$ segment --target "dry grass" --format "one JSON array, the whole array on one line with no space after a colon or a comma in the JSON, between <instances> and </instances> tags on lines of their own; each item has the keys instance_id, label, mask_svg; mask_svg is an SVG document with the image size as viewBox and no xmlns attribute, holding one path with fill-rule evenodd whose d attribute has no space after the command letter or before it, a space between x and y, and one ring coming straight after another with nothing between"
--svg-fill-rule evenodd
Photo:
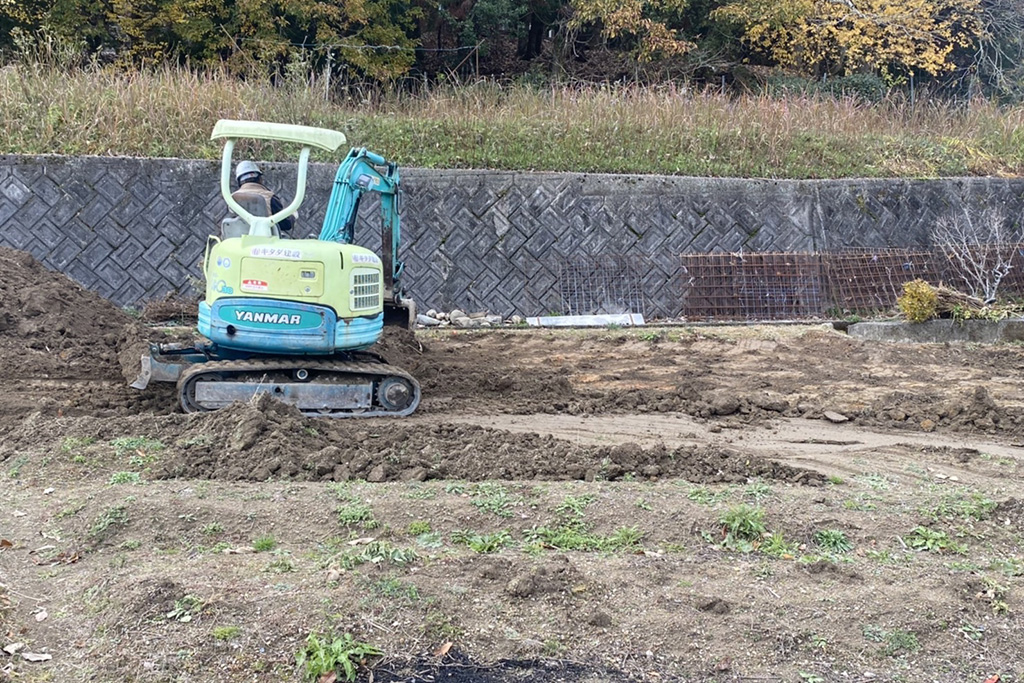
<instances>
[{"instance_id":1,"label":"dry grass","mask_svg":"<svg viewBox=\"0 0 1024 683\"><path fill-rule=\"evenodd\" d=\"M219 150L207 137L217 118L249 118L331 127L345 131L353 145L368 146L407 166L797 178L844 177L926 177L968 175L1017 175L1024 169L1023 107L1004 108L982 100L960 107L933 101L912 107L900 98L874 105L853 99L801 95L729 97L715 92L695 92L675 87L558 86L545 89L480 83L459 87L438 86L421 95L371 93L326 97L324 83L312 78L273 87L265 82L241 81L222 73L198 73L174 67L135 74L97 68L74 72L20 64L0 70L0 143L7 152L214 158ZM251 153L265 159L280 155L272 146L262 146Z\"/></svg>"}]
</instances>

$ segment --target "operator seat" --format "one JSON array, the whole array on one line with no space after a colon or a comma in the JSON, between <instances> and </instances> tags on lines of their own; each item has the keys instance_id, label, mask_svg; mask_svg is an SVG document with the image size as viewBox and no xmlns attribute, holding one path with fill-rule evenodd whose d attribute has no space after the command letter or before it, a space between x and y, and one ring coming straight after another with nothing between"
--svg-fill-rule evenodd
<instances>
[{"instance_id":1,"label":"operator seat","mask_svg":"<svg viewBox=\"0 0 1024 683\"><path fill-rule=\"evenodd\" d=\"M269 217L267 202L263 195L239 189L232 194L232 198L245 210L254 216ZM250 227L243 219L232 212L221 221L221 238L226 239L248 235ZM271 227L272 235L280 238L280 231L276 224Z\"/></svg>"}]
</instances>

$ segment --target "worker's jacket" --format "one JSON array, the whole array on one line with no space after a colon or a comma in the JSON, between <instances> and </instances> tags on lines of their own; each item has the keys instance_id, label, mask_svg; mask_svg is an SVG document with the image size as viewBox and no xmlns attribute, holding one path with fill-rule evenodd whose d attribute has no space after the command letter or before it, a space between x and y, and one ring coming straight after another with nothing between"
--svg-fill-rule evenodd
<instances>
[{"instance_id":1,"label":"worker's jacket","mask_svg":"<svg viewBox=\"0 0 1024 683\"><path fill-rule=\"evenodd\" d=\"M283 209L283 205L278 197L270 190L259 183L249 182L243 184L232 194L232 198L239 203L242 207L255 216L268 217L273 215ZM278 223L278 228L286 233L292 229L297 213Z\"/></svg>"}]
</instances>

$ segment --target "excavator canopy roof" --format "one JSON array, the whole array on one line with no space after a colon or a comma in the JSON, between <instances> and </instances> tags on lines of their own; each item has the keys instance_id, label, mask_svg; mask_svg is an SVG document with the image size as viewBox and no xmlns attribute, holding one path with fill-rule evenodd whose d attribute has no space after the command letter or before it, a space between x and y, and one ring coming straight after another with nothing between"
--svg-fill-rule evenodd
<instances>
[{"instance_id":1,"label":"excavator canopy roof","mask_svg":"<svg viewBox=\"0 0 1024 683\"><path fill-rule=\"evenodd\" d=\"M253 121L219 120L214 127L211 139L243 138L264 139L297 144L318 148L331 152L335 151L347 141L343 133L327 129L306 126Z\"/></svg>"}]
</instances>

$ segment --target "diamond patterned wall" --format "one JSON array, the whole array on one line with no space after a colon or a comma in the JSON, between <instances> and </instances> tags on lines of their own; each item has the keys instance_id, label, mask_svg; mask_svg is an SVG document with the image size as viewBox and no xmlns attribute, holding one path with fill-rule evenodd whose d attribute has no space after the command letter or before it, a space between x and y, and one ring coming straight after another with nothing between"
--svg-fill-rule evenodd
<instances>
[{"instance_id":1,"label":"diamond patterned wall","mask_svg":"<svg viewBox=\"0 0 1024 683\"><path fill-rule=\"evenodd\" d=\"M648 317L673 317L681 312L681 253L705 252L788 251L927 245L935 218L965 206L1002 205L1012 216L1024 213L1024 179L790 181L402 169L405 198L402 255L406 262L405 288L422 308L485 310L500 314L542 315L563 309L563 265L576 259L599 256L635 257L648 267L642 278ZM190 293L200 277L198 265L207 235L215 231L225 211L218 189L219 165L215 162L151 159L0 156L0 244L22 249L120 305L132 305L173 292ZM303 237L318 234L335 169L331 164L311 165L307 197L294 236ZM364 201L357 235L360 243L379 251L378 201ZM265 164L267 177L286 199L294 193L295 169L292 164Z\"/></svg>"}]
</instances>

